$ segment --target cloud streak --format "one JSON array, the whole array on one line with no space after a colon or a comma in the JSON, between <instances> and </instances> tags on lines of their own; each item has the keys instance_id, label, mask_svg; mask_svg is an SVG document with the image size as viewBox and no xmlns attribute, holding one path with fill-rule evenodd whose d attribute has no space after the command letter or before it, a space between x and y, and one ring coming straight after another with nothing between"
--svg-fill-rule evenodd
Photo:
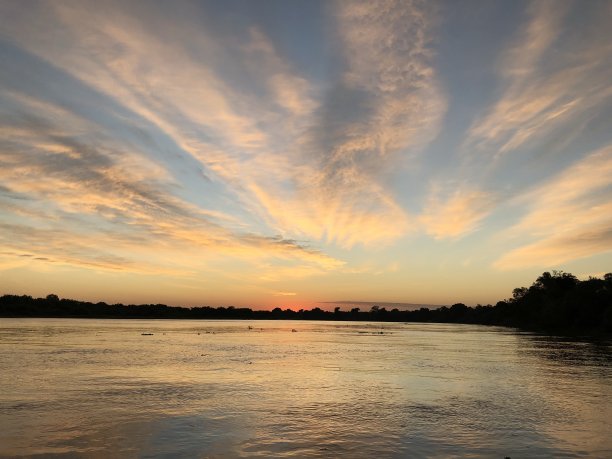
<instances>
[{"instance_id":1,"label":"cloud streak","mask_svg":"<svg viewBox=\"0 0 612 459\"><path fill-rule=\"evenodd\" d=\"M592 9L577 13L588 16L582 23L569 25L567 19L581 7L580 3L541 0L532 2L527 10L528 22L518 34L516 42L504 53L500 70L505 86L499 100L471 126L465 146L468 151L480 151L498 158L507 153L551 137L562 129L570 127L574 129L583 127L583 120L601 111L612 92L609 82L611 77L611 49L607 24L610 17L610 9L607 3L594 4Z\"/></svg>"},{"instance_id":2,"label":"cloud streak","mask_svg":"<svg viewBox=\"0 0 612 459\"><path fill-rule=\"evenodd\" d=\"M385 171L393 168L398 155L427 143L436 134L445 106L432 66L428 43L433 15L422 2L385 2L373 6L367 2L337 3L335 10L345 63L332 88L316 88L292 70L292 65L278 53L271 41L256 26L246 30L247 43L228 39L228 50L220 51L217 37L185 25L187 32L178 32L171 26L162 25L155 29L118 5L106 13L77 2L52 5L45 14L55 40L63 46L50 48L45 32L15 28L10 31L21 45L37 56L43 56L117 105L117 111L126 111L125 120L137 115L140 121L133 127L159 143L156 161L168 169L167 148L187 162L197 159L205 176L209 178L241 207L277 233L345 246L389 242L403 235L411 226L410 219L384 183ZM261 84L262 91L238 92L218 76L215 65L224 51L223 58ZM186 42L197 44L197 59ZM138 137L128 126L125 136ZM176 170L168 170L175 181L179 180ZM88 116L84 109L75 115ZM93 119L108 125L109 120Z\"/></svg>"},{"instance_id":3,"label":"cloud streak","mask_svg":"<svg viewBox=\"0 0 612 459\"><path fill-rule=\"evenodd\" d=\"M4 108L0 177L3 182L1 206L9 222L2 241L6 249L20 250L34 249L46 257L69 264L121 270L139 270L148 265L161 270L169 263L160 256L150 257L136 246L154 241L158 250L167 255L183 252L191 255L180 264L194 270L201 265L199 257L230 256L249 260L278 259L326 270L341 266L341 262L295 241L265 234L253 235L248 220L209 207L201 198L184 194L185 180L197 190L237 194L233 174L241 177L242 184L255 180L246 173L253 160L267 143L267 133L256 127L253 114L240 115L240 103L223 95L233 93L210 70L189 57L181 42L168 45L149 28L121 8L99 10L77 2L37 6L44 25L40 31L22 15L23 23L3 23L4 32L14 41L1 43L4 57L16 64L2 73ZM273 81L274 90L291 85L291 74L274 54L268 58L276 67ZM196 34L200 50L214 49L214 42ZM17 17L26 13L13 5L3 6ZM300 110L295 104L297 95L283 109ZM29 201L27 206L16 202L16 195ZM288 101L287 88L278 99ZM14 237L22 232L27 238ZM44 39L50 33L55 40Z\"/></svg>"},{"instance_id":4,"label":"cloud streak","mask_svg":"<svg viewBox=\"0 0 612 459\"><path fill-rule=\"evenodd\" d=\"M455 188L452 192L443 193L441 189L435 189L431 192L422 215L420 215L419 220L426 233L437 239L458 239L476 230L483 219L493 210L496 203L495 197L490 193L464 186Z\"/></svg>"},{"instance_id":5,"label":"cloud streak","mask_svg":"<svg viewBox=\"0 0 612 459\"><path fill-rule=\"evenodd\" d=\"M334 10L344 57L344 65L337 80L324 94L312 128L305 132L300 153L301 162L292 176L293 187L289 193L254 185L251 190L257 195L275 224L282 230L332 242L348 248L356 244L382 244L395 240L414 227L414 223L384 183L385 173L398 163L398 156L424 145L437 133L446 105L431 65L431 52L428 46L434 15L422 2L379 2L337 2Z\"/></svg>"},{"instance_id":6,"label":"cloud streak","mask_svg":"<svg viewBox=\"0 0 612 459\"><path fill-rule=\"evenodd\" d=\"M612 168L612 144L586 156L546 183L520 196L518 200L527 205L528 211L519 222L507 230L506 237L527 237L535 241L509 251L496 261L494 266L500 269L514 269L537 266L542 267L553 267L569 261L594 255L612 250Z\"/></svg>"}]
</instances>

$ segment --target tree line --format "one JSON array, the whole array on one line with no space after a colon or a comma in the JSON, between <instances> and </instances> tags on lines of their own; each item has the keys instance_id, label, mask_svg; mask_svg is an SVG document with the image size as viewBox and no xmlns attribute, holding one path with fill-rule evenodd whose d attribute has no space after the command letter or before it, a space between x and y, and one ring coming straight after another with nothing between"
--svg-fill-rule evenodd
<instances>
[{"instance_id":1,"label":"tree line","mask_svg":"<svg viewBox=\"0 0 612 459\"><path fill-rule=\"evenodd\" d=\"M529 287L515 288L510 298L498 302L494 305L479 305L472 307L459 303L434 309L422 308L415 310L388 309L374 305L368 311L355 308L344 312L338 306L332 312L317 308L296 310L276 308L271 311L232 307L173 307L162 304L133 305L94 303L68 299L60 299L57 295L51 294L44 298L35 298L25 295L5 295L0 298L0 317L100 318L177 319L254 319L372 321L403 322L460 323L508 326L528 329L559 330L570 332L597 332L612 333L612 273L605 274L603 278L591 277L586 280L579 280L572 274L554 270L553 273L545 272Z\"/></svg>"}]
</instances>

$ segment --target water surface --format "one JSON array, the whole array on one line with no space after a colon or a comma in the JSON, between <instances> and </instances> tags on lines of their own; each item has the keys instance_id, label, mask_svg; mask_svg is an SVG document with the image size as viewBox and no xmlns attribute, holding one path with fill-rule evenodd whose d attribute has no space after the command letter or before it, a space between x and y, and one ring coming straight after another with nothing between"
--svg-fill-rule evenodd
<instances>
[{"instance_id":1,"label":"water surface","mask_svg":"<svg viewBox=\"0 0 612 459\"><path fill-rule=\"evenodd\" d=\"M597 343L517 332L511 329L466 325L357 323L353 322L0 319L0 457L270 457L345 457L349 458L452 457L612 457L612 347L609 342Z\"/></svg>"}]
</instances>

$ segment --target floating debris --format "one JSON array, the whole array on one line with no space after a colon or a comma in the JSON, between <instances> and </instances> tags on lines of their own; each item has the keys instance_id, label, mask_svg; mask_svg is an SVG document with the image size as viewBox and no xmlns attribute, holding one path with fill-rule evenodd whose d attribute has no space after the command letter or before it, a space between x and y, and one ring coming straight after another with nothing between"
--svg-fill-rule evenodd
<instances>
[{"instance_id":1,"label":"floating debris","mask_svg":"<svg viewBox=\"0 0 612 459\"><path fill-rule=\"evenodd\" d=\"M296 329L292 329L292 332L297 332L297 330Z\"/></svg>"},{"instance_id":2,"label":"floating debris","mask_svg":"<svg viewBox=\"0 0 612 459\"><path fill-rule=\"evenodd\" d=\"M142 336L151 336L154 334L152 333L141 333Z\"/></svg>"}]
</instances>

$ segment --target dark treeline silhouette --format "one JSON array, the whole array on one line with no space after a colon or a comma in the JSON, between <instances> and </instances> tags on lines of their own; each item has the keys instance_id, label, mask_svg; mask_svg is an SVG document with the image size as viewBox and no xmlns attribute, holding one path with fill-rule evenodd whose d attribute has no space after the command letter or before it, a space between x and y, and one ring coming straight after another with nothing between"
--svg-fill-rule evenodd
<instances>
[{"instance_id":1,"label":"dark treeline silhouette","mask_svg":"<svg viewBox=\"0 0 612 459\"><path fill-rule=\"evenodd\" d=\"M409 311L395 309L389 310L375 305L368 311L361 311L358 307L344 312L337 306L334 311L326 311L319 308L298 311L276 308L270 311L254 310L249 308L223 307L172 307L161 304L133 305L93 303L60 298L52 294L44 298L33 298L29 296L5 295L0 298L0 317L51 317L92 318L241 319L277 319L411 322L455 323L496 325L545 330L560 330L570 332L612 332L612 272L600 279L592 277L583 281L568 273L554 271L544 273L529 287L514 288L512 297L492 305L470 307L460 303L431 310L427 308Z\"/></svg>"}]
</instances>

